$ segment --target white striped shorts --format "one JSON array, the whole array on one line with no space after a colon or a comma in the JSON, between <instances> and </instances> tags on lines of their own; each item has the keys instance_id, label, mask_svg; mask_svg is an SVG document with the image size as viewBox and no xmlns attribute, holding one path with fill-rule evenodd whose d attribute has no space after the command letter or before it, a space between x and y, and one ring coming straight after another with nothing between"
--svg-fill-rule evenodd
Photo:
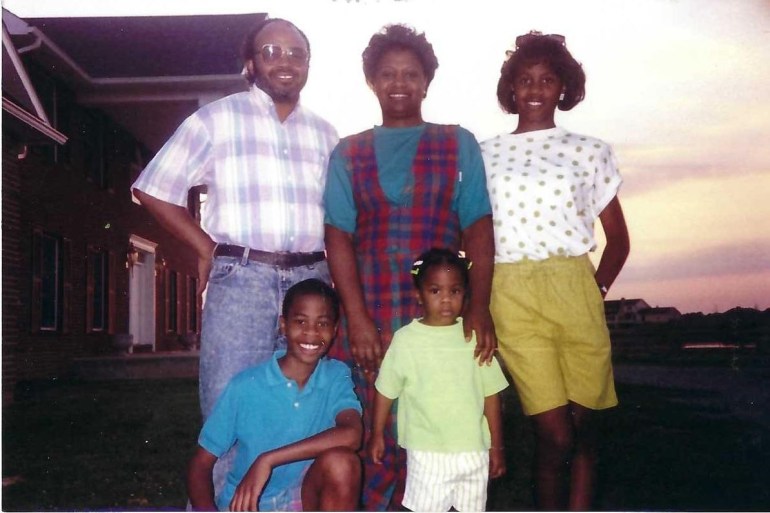
<instances>
[{"instance_id":1,"label":"white striped shorts","mask_svg":"<svg viewBox=\"0 0 770 513\"><path fill-rule=\"evenodd\" d=\"M407 450L407 473L403 506L413 511L448 511L452 506L458 511L484 511L486 506L489 471L489 456L488 451L451 453L411 450Z\"/></svg>"}]
</instances>

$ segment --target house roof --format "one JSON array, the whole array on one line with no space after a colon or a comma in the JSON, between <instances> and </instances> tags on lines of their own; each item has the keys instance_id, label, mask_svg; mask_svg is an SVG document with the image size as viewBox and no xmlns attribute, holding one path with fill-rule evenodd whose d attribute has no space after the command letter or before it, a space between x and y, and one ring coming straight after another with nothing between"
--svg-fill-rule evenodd
<instances>
[{"instance_id":1,"label":"house roof","mask_svg":"<svg viewBox=\"0 0 770 513\"><path fill-rule=\"evenodd\" d=\"M77 18L19 18L4 9L3 19L15 47L24 60L31 59L65 83L75 92L78 103L103 110L152 150L156 151L186 116L208 101L246 88L246 82L241 75L242 64L239 55L243 39L251 28L267 15L263 13L184 16L99 17Z\"/></svg>"},{"instance_id":2,"label":"house roof","mask_svg":"<svg viewBox=\"0 0 770 513\"><path fill-rule=\"evenodd\" d=\"M640 313L644 315L651 314L664 314L681 315L678 309L674 307L652 307L646 308L641 310Z\"/></svg>"},{"instance_id":3,"label":"house roof","mask_svg":"<svg viewBox=\"0 0 770 513\"><path fill-rule=\"evenodd\" d=\"M640 298L636 298L630 299L623 298L619 300L605 300L604 305L606 314L617 314L624 306L629 305L634 305L638 307L648 308L649 306L644 300Z\"/></svg>"},{"instance_id":4,"label":"house roof","mask_svg":"<svg viewBox=\"0 0 770 513\"><path fill-rule=\"evenodd\" d=\"M39 99L15 46L12 42L7 26L2 23L2 117L4 126L10 128L21 135L25 142L44 143L56 142L62 145L68 138L52 126Z\"/></svg>"},{"instance_id":5,"label":"house roof","mask_svg":"<svg viewBox=\"0 0 770 513\"><path fill-rule=\"evenodd\" d=\"M59 48L77 64L91 79L125 79L141 77L179 77L237 75L241 69L240 48L244 37L256 22L264 18L264 14L228 15L219 15L115 17L61 18L26 18L25 22Z\"/></svg>"}]
</instances>

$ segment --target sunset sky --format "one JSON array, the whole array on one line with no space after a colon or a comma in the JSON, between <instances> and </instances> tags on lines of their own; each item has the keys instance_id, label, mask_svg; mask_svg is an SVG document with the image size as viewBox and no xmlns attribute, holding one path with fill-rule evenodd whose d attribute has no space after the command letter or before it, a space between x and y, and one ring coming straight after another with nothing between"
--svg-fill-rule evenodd
<instances>
[{"instance_id":1,"label":"sunset sky","mask_svg":"<svg viewBox=\"0 0 770 513\"><path fill-rule=\"evenodd\" d=\"M301 101L334 123L343 136L381 123L377 101L364 82L360 56L371 35L386 23L405 22L426 33L438 56L439 66L422 111L426 120L464 125L481 140L515 128L516 118L501 112L494 97L499 68L516 36L533 29L566 35L569 50L582 63L587 75L587 99L569 113L557 113L557 123L568 129L600 137L615 147L625 181L620 194L632 239L632 254L608 298L642 298L652 306L675 306L682 312L721 312L736 306L770 308L770 2L763 0L608 0L330 1L190 0L183 2L149 0L115 1L3 0L3 6L20 17L163 15L265 12L294 21L309 37L313 53L310 76Z\"/></svg>"}]
</instances>

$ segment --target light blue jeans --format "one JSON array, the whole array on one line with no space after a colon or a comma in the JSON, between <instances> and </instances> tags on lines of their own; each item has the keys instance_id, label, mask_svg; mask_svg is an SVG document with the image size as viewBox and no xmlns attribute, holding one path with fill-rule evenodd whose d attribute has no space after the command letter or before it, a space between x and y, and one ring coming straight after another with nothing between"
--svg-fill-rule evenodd
<instances>
[{"instance_id":1,"label":"light blue jeans","mask_svg":"<svg viewBox=\"0 0 770 513\"><path fill-rule=\"evenodd\" d=\"M222 391L234 375L245 369L270 358L275 350L285 347L285 339L280 335L279 318L285 294L292 285L309 278L319 278L331 284L327 261L289 269L281 269L262 263L231 257L218 257L214 260L207 287L206 298L202 316L199 387L200 403L204 421L209 415ZM234 454L232 450L218 461L214 471L215 494L219 493L224 483L224 478L231 467Z\"/></svg>"}]
</instances>

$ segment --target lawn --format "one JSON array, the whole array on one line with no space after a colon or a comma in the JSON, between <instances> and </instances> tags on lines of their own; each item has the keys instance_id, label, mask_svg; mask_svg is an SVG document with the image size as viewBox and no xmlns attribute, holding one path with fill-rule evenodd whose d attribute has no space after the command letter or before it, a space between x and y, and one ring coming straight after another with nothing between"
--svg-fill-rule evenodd
<instances>
[{"instance_id":1,"label":"lawn","mask_svg":"<svg viewBox=\"0 0 770 513\"><path fill-rule=\"evenodd\" d=\"M196 384L194 380L90 382L37 385L24 390L16 403L3 410L3 511L54 510L184 510L183 470L195 444L199 421ZM618 384L621 406L605 413L601 419L603 446L599 469L600 486L597 508L601 510L664 510L673 511L742 510L770 510L770 439L766 428L721 415L701 393ZM489 509L497 511L531 510L530 464L533 448L530 425L522 415L514 392L508 391L504 396L508 474L490 486Z\"/></svg>"}]
</instances>

